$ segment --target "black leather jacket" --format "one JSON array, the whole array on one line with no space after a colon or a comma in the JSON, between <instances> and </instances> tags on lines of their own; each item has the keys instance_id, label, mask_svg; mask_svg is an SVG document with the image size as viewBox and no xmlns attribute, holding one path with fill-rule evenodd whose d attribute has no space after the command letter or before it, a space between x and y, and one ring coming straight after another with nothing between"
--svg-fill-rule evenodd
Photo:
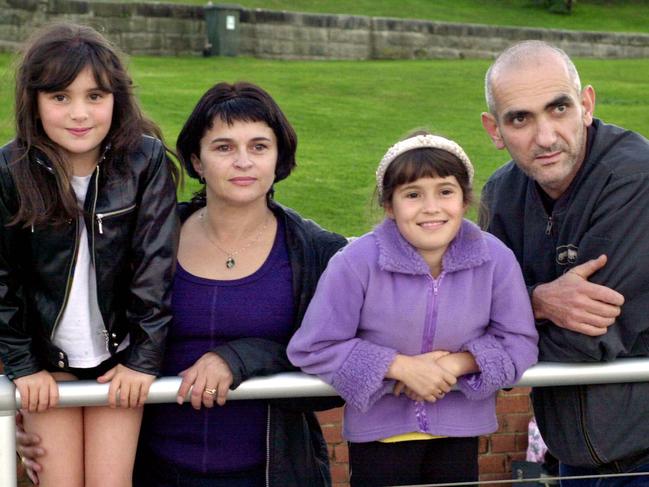
<instances>
[{"instance_id":1,"label":"black leather jacket","mask_svg":"<svg viewBox=\"0 0 649 487\"><path fill-rule=\"evenodd\" d=\"M270 400L268 404L266 486L273 487L326 487L331 485L327 447L318 421L312 411L328 409L344 404L339 397L314 399L303 398ZM269 206L277 218L284 223L288 253L293 275L293 288L295 305L294 330L299 327L307 307L315 291L318 280L331 257L348 242L345 238L337 234L324 230L312 221L303 218L297 213L270 200ZM241 338L211 349L227 362L233 374L232 390L244 381L253 377L297 370L289 361L286 354L286 345L260 338ZM154 485L146 474L149 468L156 468L156 459L148 456L146 445L146 410L140 442L134 486L147 487ZM179 204L182 221L201 206L194 203Z\"/></svg>"},{"instance_id":2,"label":"black leather jacket","mask_svg":"<svg viewBox=\"0 0 649 487\"><path fill-rule=\"evenodd\" d=\"M128 333L131 342L124 364L133 370L157 375L162 359L163 347L170 316L170 295L177 245L179 226L175 206L175 190L161 141L143 135L139 149L132 154L125 175L106 175L100 162L92 175L84 206L89 248L95 265L99 306L104 322L107 348L112 355ZM65 371L68 367L67 354L50 342L67 301L77 253L78 236L76 219L67 225L24 228L19 225L6 226L18 208L17 194L8 164L13 147L11 143L0 149L0 354L6 375L11 379L33 374L47 367ZM43 171L52 172L49 162L36 157L30 161Z\"/></svg>"}]
</instances>

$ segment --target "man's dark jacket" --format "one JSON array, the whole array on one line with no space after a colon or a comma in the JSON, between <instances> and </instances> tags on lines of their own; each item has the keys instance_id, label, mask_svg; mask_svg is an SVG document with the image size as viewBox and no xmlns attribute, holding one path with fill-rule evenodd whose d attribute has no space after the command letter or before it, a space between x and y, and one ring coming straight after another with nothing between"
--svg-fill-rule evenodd
<instances>
[{"instance_id":1,"label":"man's dark jacket","mask_svg":"<svg viewBox=\"0 0 649 487\"><path fill-rule=\"evenodd\" d=\"M536 285L554 280L575 266L604 254L608 257L607 265L588 280L619 291L626 298L621 315L603 336L592 337L570 331L548 322L538 322L540 338L540 360L552 362L603 362L625 357L649 357L649 141L636 133L595 120L590 130L595 132L587 157L571 185L555 203L550 216L546 212L536 183L528 177L511 161L495 172L483 189L483 211L480 218L482 226L506 243L516 255L530 290ZM551 452L568 465L600 468L603 472L624 471L649 461L649 383L612 384L535 388L533 392L534 409L541 432Z\"/></svg>"}]
</instances>

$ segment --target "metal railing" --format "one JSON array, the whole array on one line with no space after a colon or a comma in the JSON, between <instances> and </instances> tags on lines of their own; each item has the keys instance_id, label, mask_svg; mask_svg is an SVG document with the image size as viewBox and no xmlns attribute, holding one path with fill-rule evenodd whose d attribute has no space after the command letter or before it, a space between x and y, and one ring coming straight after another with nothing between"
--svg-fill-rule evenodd
<instances>
[{"instance_id":1,"label":"metal railing","mask_svg":"<svg viewBox=\"0 0 649 487\"><path fill-rule=\"evenodd\" d=\"M619 359L609 363L583 364L539 363L525 372L522 378L515 386L532 386L536 387L633 382L642 382L649 381L649 358ZM336 396L335 389L315 377L297 372L292 372L251 379L242 383L236 390L228 392L228 400ZM21 405L20 396L12 383L4 375L0 375L0 486L15 486L17 482L15 442L15 412ZM100 384L93 381L59 382L59 407L98 406L107 404L109 384ZM181 377L165 377L156 380L151 386L147 403L170 403L176 401L176 394L181 382Z\"/></svg>"}]
</instances>

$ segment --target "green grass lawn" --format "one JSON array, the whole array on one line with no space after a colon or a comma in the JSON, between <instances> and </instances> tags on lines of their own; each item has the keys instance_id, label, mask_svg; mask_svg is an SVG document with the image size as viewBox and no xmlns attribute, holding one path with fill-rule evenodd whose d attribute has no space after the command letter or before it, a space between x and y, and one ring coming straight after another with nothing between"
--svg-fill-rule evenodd
<instances>
[{"instance_id":1,"label":"green grass lawn","mask_svg":"<svg viewBox=\"0 0 649 487\"><path fill-rule=\"evenodd\" d=\"M387 147L412 128L425 127L456 140L464 147L476 166L476 186L478 190L493 170L508 159L507 153L495 151L481 126L479 114L484 108L482 81L488 60L462 60L334 62L274 61L245 58L172 58L134 57L130 62L138 93L146 112L161 125L168 141L173 144L183 122L202 93L217 81L249 80L265 87L276 99L294 125L299 136L298 168L290 178L277 186L277 199L324 225L348 235L359 234L369 229L378 216L370 213L376 165ZM597 114L606 120L649 135L649 98L646 93L646 81L649 77L649 60L578 60L583 82L593 84L597 92ZM11 117L13 98L8 55L0 55L0 142L10 139L13 132ZM196 187L190 184L181 196L186 197Z\"/></svg>"},{"instance_id":2,"label":"green grass lawn","mask_svg":"<svg viewBox=\"0 0 649 487\"><path fill-rule=\"evenodd\" d=\"M649 0L581 0L574 2L573 13L569 15L552 14L532 0L334 0L238 0L232 2L246 7L322 13L340 13L360 15L426 19L440 21L461 22L581 30L635 32L649 32ZM168 2L198 5L205 5L207 0L167 0ZM142 0L117 0L123 2L144 1Z\"/></svg>"}]
</instances>

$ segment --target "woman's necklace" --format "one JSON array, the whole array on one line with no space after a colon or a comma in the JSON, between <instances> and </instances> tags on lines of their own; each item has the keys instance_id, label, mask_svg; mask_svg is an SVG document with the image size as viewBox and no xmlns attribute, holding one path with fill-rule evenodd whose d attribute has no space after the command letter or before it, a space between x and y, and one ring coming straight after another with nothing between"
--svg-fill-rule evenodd
<instances>
[{"instance_id":1,"label":"woman's necklace","mask_svg":"<svg viewBox=\"0 0 649 487\"><path fill-rule=\"evenodd\" d=\"M203 209L199 215L199 218L203 227L207 238L213 245L223 253L227 255L225 265L228 269L232 269L236 264L234 257L241 252L249 248L259 240L270 222L270 218L267 218L255 236L255 237L242 247L233 251L228 251L224 249L212 238L208 229L206 219L204 218L205 214L205 209Z\"/></svg>"}]
</instances>

